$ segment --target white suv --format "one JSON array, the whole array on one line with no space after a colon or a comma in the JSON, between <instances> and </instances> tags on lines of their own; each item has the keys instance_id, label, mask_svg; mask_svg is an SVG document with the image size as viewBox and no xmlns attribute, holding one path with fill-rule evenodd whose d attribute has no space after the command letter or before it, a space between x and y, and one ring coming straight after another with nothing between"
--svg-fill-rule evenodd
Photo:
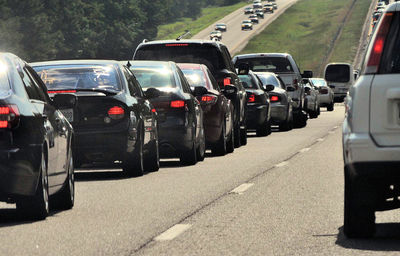
<instances>
[{"instance_id":1,"label":"white suv","mask_svg":"<svg viewBox=\"0 0 400 256\"><path fill-rule=\"evenodd\" d=\"M345 183L344 216L344 232L347 237L371 237L375 231L375 211L389 210L400 207L400 73L400 2L388 6L381 18L368 47L359 79L350 89L346 101L346 116L343 126L343 147Z\"/></svg>"}]
</instances>

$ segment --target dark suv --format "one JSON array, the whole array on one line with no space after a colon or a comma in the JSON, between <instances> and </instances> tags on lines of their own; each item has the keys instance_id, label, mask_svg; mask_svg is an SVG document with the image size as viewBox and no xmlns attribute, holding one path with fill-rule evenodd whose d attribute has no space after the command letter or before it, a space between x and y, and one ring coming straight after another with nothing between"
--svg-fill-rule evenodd
<instances>
[{"instance_id":1,"label":"dark suv","mask_svg":"<svg viewBox=\"0 0 400 256\"><path fill-rule=\"evenodd\" d=\"M134 60L148 60L171 61L179 63L196 63L206 65L217 81L222 91L226 85L232 85L237 88L237 92L230 98L234 106L234 135L235 147L247 144L246 111L247 97L246 92L239 79L231 59L230 53L225 45L219 42L202 40L169 40L165 41L160 41L142 42L137 48L133 57Z\"/></svg>"}]
</instances>

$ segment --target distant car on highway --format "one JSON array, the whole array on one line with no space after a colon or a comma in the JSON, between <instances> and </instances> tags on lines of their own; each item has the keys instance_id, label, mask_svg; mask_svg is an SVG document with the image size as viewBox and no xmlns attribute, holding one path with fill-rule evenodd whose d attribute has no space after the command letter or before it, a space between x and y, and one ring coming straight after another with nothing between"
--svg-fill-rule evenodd
<instances>
[{"instance_id":1,"label":"distant car on highway","mask_svg":"<svg viewBox=\"0 0 400 256\"><path fill-rule=\"evenodd\" d=\"M244 14L253 14L254 13L254 9L251 7L246 7L244 10Z\"/></svg>"},{"instance_id":2,"label":"distant car on highway","mask_svg":"<svg viewBox=\"0 0 400 256\"><path fill-rule=\"evenodd\" d=\"M272 2L273 8L274 10L278 9L278 5L274 2L273 4Z\"/></svg>"},{"instance_id":3,"label":"distant car on highway","mask_svg":"<svg viewBox=\"0 0 400 256\"><path fill-rule=\"evenodd\" d=\"M255 13L257 16L258 17L264 19L264 13L262 9L257 9L255 12Z\"/></svg>"},{"instance_id":4,"label":"distant car on highway","mask_svg":"<svg viewBox=\"0 0 400 256\"><path fill-rule=\"evenodd\" d=\"M262 8L262 4L260 3L255 3L254 5L253 3L253 8L256 9Z\"/></svg>"},{"instance_id":5,"label":"distant car on highway","mask_svg":"<svg viewBox=\"0 0 400 256\"><path fill-rule=\"evenodd\" d=\"M210 40L215 40L216 38L219 42L222 38L222 33L219 31L212 31L210 34Z\"/></svg>"},{"instance_id":6,"label":"distant car on highway","mask_svg":"<svg viewBox=\"0 0 400 256\"><path fill-rule=\"evenodd\" d=\"M215 30L223 32L226 32L227 30L227 25L224 23L217 23L215 26Z\"/></svg>"},{"instance_id":7,"label":"distant car on highway","mask_svg":"<svg viewBox=\"0 0 400 256\"><path fill-rule=\"evenodd\" d=\"M319 89L314 86L312 82L310 82L308 78L304 78L303 80L305 91L305 100L304 105L305 111L310 115L308 116L312 119L317 118L320 114L319 93Z\"/></svg>"},{"instance_id":8,"label":"distant car on highway","mask_svg":"<svg viewBox=\"0 0 400 256\"><path fill-rule=\"evenodd\" d=\"M258 16L255 14L249 16L250 21L254 24L258 24L259 22Z\"/></svg>"},{"instance_id":9,"label":"distant car on highway","mask_svg":"<svg viewBox=\"0 0 400 256\"><path fill-rule=\"evenodd\" d=\"M31 64L47 86L50 95L74 94L77 98L77 104L66 109L62 110L69 119L75 131L73 155L76 167L84 164L101 163L113 164L117 161L121 162L123 170L128 176L141 176L145 170L150 171L157 171L159 167L158 146L156 115L153 111L153 107L147 99L151 98L144 94L139 84L131 72L117 61L103 60L67 60L59 61L36 62Z\"/></svg>"},{"instance_id":10,"label":"distant car on highway","mask_svg":"<svg viewBox=\"0 0 400 256\"><path fill-rule=\"evenodd\" d=\"M271 124L270 103L268 91L274 90L274 87L264 88L259 78L251 71L246 74L239 74L239 77L247 93L248 102L247 103L247 126L248 130L255 130L258 137L259 136L268 136L271 132Z\"/></svg>"},{"instance_id":11,"label":"distant car on highway","mask_svg":"<svg viewBox=\"0 0 400 256\"><path fill-rule=\"evenodd\" d=\"M180 67L191 87L192 91L196 90L197 87L201 87L205 89L205 94L197 96L203 111L204 115L203 121L207 148L211 149L213 155L221 156L234 151L234 142L233 113L234 109L232 103L225 95L231 98L231 94L236 94L236 88L232 86L225 86L224 90L220 89L216 80L206 66L202 64L182 63L178 63L179 68Z\"/></svg>"},{"instance_id":12,"label":"distant car on highway","mask_svg":"<svg viewBox=\"0 0 400 256\"><path fill-rule=\"evenodd\" d=\"M400 39L399 35L400 29L400 2L390 4L383 14L372 37L366 52L360 75L355 84L350 87L345 101L346 109L346 116L342 128L343 139L344 175L345 179L344 190L344 234L349 238L365 238L372 237L376 231L375 220L375 212L395 209L399 208L398 199L400 195L398 188L400 181L399 175L400 163L400 117L399 113L400 99L399 83L400 77Z\"/></svg>"},{"instance_id":13,"label":"distant car on highway","mask_svg":"<svg viewBox=\"0 0 400 256\"><path fill-rule=\"evenodd\" d=\"M353 85L354 81L353 66L349 63L330 63L326 65L324 72L324 78L327 82L329 87L333 89L334 93L334 97L336 102L343 102L351 85Z\"/></svg>"},{"instance_id":14,"label":"distant car on highway","mask_svg":"<svg viewBox=\"0 0 400 256\"><path fill-rule=\"evenodd\" d=\"M73 154L73 145L74 141L73 128L60 110L65 107L72 107L76 101L76 97L72 95L61 95L57 97L49 98L46 87L35 71L24 61L11 53L0 53L0 164L0 201L15 203L18 212L30 218L41 220L47 217L51 208L66 209L71 209L74 204L75 192Z\"/></svg>"},{"instance_id":15,"label":"distant car on highway","mask_svg":"<svg viewBox=\"0 0 400 256\"><path fill-rule=\"evenodd\" d=\"M321 78L309 78L310 81L314 86L318 88L319 92L319 103L321 107L326 107L328 112L329 111L333 111L334 109L334 94L333 90L329 87L325 79Z\"/></svg>"},{"instance_id":16,"label":"distant car on highway","mask_svg":"<svg viewBox=\"0 0 400 256\"><path fill-rule=\"evenodd\" d=\"M262 8L265 14L266 13L274 13L274 8L272 4L273 3L266 3L268 4L264 4Z\"/></svg>"},{"instance_id":17,"label":"distant car on highway","mask_svg":"<svg viewBox=\"0 0 400 256\"><path fill-rule=\"evenodd\" d=\"M243 22L242 20L241 29L242 30L253 30L253 22L250 20L244 20Z\"/></svg>"},{"instance_id":18,"label":"distant car on highway","mask_svg":"<svg viewBox=\"0 0 400 256\"><path fill-rule=\"evenodd\" d=\"M154 106L157 113L158 131L160 150L160 157L165 158L169 158L180 157L180 162L184 165L193 165L200 161L204 161L205 149L205 138L203 122L203 113L199 101L195 98L206 93L204 90L192 90L184 75L178 66L174 62L160 61L131 61L130 68L147 94L153 94L155 91L160 96L151 98L151 102Z\"/></svg>"},{"instance_id":19,"label":"distant car on highway","mask_svg":"<svg viewBox=\"0 0 400 256\"><path fill-rule=\"evenodd\" d=\"M265 90L272 85L272 86L276 87L273 90L268 92L270 100L271 116L272 124L279 125L279 129L282 131L287 131L293 129L293 113L292 100L287 91L293 90L293 88L291 87L286 88L285 83L281 80L279 76L271 72L255 72L261 81Z\"/></svg>"}]
</instances>

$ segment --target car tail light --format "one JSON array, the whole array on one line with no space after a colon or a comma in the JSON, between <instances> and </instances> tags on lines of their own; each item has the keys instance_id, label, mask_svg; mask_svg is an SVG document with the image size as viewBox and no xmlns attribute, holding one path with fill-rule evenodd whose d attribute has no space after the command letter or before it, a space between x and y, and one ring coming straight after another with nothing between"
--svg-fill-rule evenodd
<instances>
[{"instance_id":1,"label":"car tail light","mask_svg":"<svg viewBox=\"0 0 400 256\"><path fill-rule=\"evenodd\" d=\"M248 97L248 103L252 103L255 102L255 95L254 94L250 94Z\"/></svg>"},{"instance_id":2,"label":"car tail light","mask_svg":"<svg viewBox=\"0 0 400 256\"><path fill-rule=\"evenodd\" d=\"M225 77L223 81L224 85L224 86L232 84L231 83L231 78L229 77L226 78Z\"/></svg>"},{"instance_id":3,"label":"car tail light","mask_svg":"<svg viewBox=\"0 0 400 256\"><path fill-rule=\"evenodd\" d=\"M295 79L293 81L293 85L297 91L298 88L298 81L299 80Z\"/></svg>"},{"instance_id":4,"label":"car tail light","mask_svg":"<svg viewBox=\"0 0 400 256\"><path fill-rule=\"evenodd\" d=\"M270 97L270 102L276 102L280 101L279 96L274 96L276 95Z\"/></svg>"},{"instance_id":5,"label":"car tail light","mask_svg":"<svg viewBox=\"0 0 400 256\"><path fill-rule=\"evenodd\" d=\"M115 120L122 119L124 116L125 111L122 107L116 106L113 107L108 110L108 114L110 118Z\"/></svg>"},{"instance_id":6,"label":"car tail light","mask_svg":"<svg viewBox=\"0 0 400 256\"><path fill-rule=\"evenodd\" d=\"M155 108L154 107L151 111L154 113L156 113L157 112Z\"/></svg>"},{"instance_id":7,"label":"car tail light","mask_svg":"<svg viewBox=\"0 0 400 256\"><path fill-rule=\"evenodd\" d=\"M76 90L50 90L46 92L49 94L64 93L76 93Z\"/></svg>"},{"instance_id":8,"label":"car tail light","mask_svg":"<svg viewBox=\"0 0 400 256\"><path fill-rule=\"evenodd\" d=\"M186 104L185 103L183 100L174 100L176 101L171 101L170 106L172 108L181 108L185 107Z\"/></svg>"},{"instance_id":9,"label":"car tail light","mask_svg":"<svg viewBox=\"0 0 400 256\"><path fill-rule=\"evenodd\" d=\"M385 13L382 20L379 25L378 29L375 36L374 42L372 45L372 49L369 50L369 53L366 59L367 63L365 71L366 74L373 74L378 72L380 62L386 38L389 31L390 27L393 17L393 13Z\"/></svg>"},{"instance_id":10,"label":"car tail light","mask_svg":"<svg viewBox=\"0 0 400 256\"><path fill-rule=\"evenodd\" d=\"M213 104L217 101L217 97L213 95L203 95L201 98L201 103L209 104Z\"/></svg>"},{"instance_id":11,"label":"car tail light","mask_svg":"<svg viewBox=\"0 0 400 256\"><path fill-rule=\"evenodd\" d=\"M0 128L13 128L17 126L19 122L19 115L20 117L19 111L16 105L9 105L5 106L0 106Z\"/></svg>"}]
</instances>

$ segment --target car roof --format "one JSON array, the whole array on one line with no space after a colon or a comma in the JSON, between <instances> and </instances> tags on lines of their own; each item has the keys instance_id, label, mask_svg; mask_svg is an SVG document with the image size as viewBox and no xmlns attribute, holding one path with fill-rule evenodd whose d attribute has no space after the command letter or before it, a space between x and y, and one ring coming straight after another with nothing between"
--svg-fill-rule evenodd
<instances>
[{"instance_id":1,"label":"car roof","mask_svg":"<svg viewBox=\"0 0 400 256\"><path fill-rule=\"evenodd\" d=\"M147 60L129 60L129 63L133 66L137 64L137 65L146 66L151 66L156 65L168 67L171 67L171 65L175 65L175 62L169 61L165 61ZM127 64L128 60L124 61L120 61L121 63L126 62Z\"/></svg>"},{"instance_id":2,"label":"car roof","mask_svg":"<svg viewBox=\"0 0 400 256\"><path fill-rule=\"evenodd\" d=\"M291 55L288 53L252 53L250 54L243 54L234 56L235 59L251 58L255 58L260 57L258 58L267 57L287 57Z\"/></svg>"},{"instance_id":3,"label":"car roof","mask_svg":"<svg viewBox=\"0 0 400 256\"><path fill-rule=\"evenodd\" d=\"M120 62L113 60L102 60L92 59L89 59L85 60L56 60L52 61L34 62L30 63L31 66L39 66L58 65L104 65L117 64Z\"/></svg>"},{"instance_id":4,"label":"car roof","mask_svg":"<svg viewBox=\"0 0 400 256\"><path fill-rule=\"evenodd\" d=\"M385 12L395 12L400 11L400 2L395 2L386 7Z\"/></svg>"},{"instance_id":5,"label":"car roof","mask_svg":"<svg viewBox=\"0 0 400 256\"><path fill-rule=\"evenodd\" d=\"M202 45L203 44L214 45L218 47L219 47L224 44L218 41L209 40L197 39L182 39L180 40L157 40L145 42L142 43L138 46L147 45L168 44L198 44Z\"/></svg>"}]
</instances>

